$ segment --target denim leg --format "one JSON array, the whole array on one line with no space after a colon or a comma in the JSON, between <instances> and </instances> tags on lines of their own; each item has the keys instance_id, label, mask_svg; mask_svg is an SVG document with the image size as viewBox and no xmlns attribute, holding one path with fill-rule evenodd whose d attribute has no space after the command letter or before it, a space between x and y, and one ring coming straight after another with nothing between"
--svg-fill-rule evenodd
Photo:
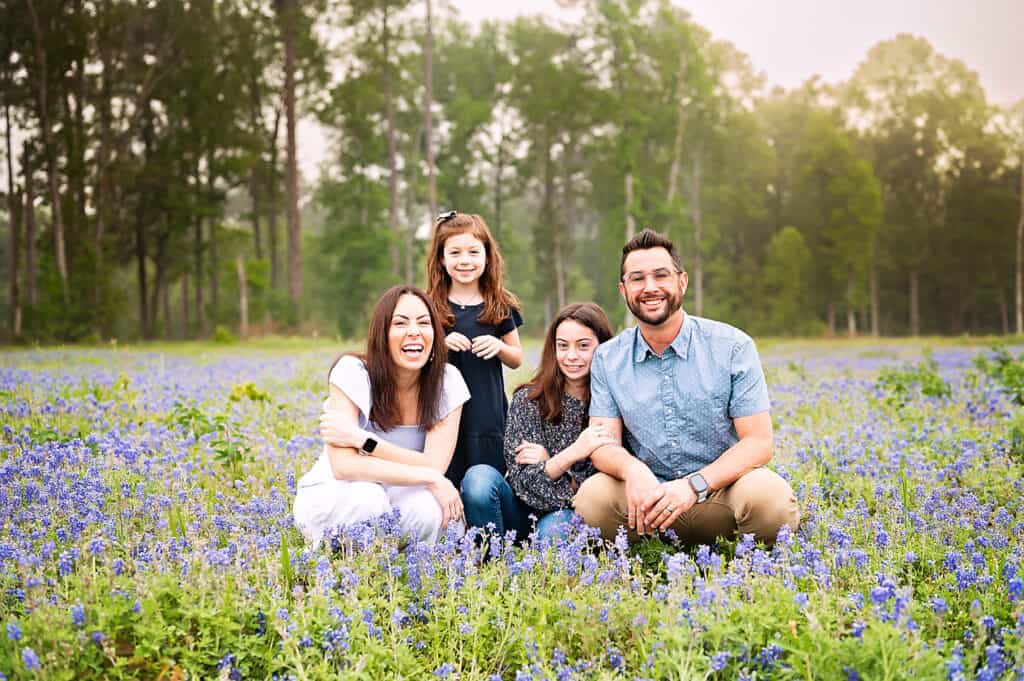
<instances>
[{"instance_id":1,"label":"denim leg","mask_svg":"<svg viewBox=\"0 0 1024 681\"><path fill-rule=\"evenodd\" d=\"M515 495L502 474L492 466L478 463L467 470L462 482L461 490L467 525L486 529L488 524L493 523L496 533L501 536L508 530L515 530L521 538L526 536L530 530L529 509Z\"/></svg>"},{"instance_id":2,"label":"denim leg","mask_svg":"<svg viewBox=\"0 0 1024 681\"><path fill-rule=\"evenodd\" d=\"M536 535L537 541L549 537L556 540L564 540L568 534L571 527L573 513L572 509L561 509L546 514L537 521Z\"/></svg>"}]
</instances>

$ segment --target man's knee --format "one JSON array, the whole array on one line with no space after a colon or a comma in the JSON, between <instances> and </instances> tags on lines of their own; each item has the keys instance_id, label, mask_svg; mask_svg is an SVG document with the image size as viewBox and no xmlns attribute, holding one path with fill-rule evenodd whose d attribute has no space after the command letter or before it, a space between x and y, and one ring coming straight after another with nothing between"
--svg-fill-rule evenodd
<instances>
[{"instance_id":1,"label":"man's knee","mask_svg":"<svg viewBox=\"0 0 1024 681\"><path fill-rule=\"evenodd\" d=\"M767 468L758 468L749 472L736 481L729 492L736 517L738 533L753 533L756 539L772 545L783 524L795 530L799 521L799 513L797 503L791 486L781 476Z\"/></svg>"},{"instance_id":2,"label":"man's knee","mask_svg":"<svg viewBox=\"0 0 1024 681\"><path fill-rule=\"evenodd\" d=\"M591 476L581 484L573 500L573 507L587 525L599 528L606 539L614 538L619 525L625 525L627 521L625 510L625 487L624 482L604 473L599 472Z\"/></svg>"}]
</instances>

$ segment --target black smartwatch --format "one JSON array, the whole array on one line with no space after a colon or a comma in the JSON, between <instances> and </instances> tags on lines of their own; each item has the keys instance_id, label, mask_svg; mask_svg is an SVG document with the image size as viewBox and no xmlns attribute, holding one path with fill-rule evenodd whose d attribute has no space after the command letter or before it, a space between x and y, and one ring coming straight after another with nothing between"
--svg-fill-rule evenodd
<instances>
[{"instance_id":1,"label":"black smartwatch","mask_svg":"<svg viewBox=\"0 0 1024 681\"><path fill-rule=\"evenodd\" d=\"M709 487L705 478L699 473L691 473L686 479L696 495L696 504L702 503L707 500L709 493Z\"/></svg>"},{"instance_id":2,"label":"black smartwatch","mask_svg":"<svg viewBox=\"0 0 1024 681\"><path fill-rule=\"evenodd\" d=\"M364 443L362 445L360 449L360 453L364 455L370 455L376 448L378 444L377 440L371 436L368 436Z\"/></svg>"}]
</instances>

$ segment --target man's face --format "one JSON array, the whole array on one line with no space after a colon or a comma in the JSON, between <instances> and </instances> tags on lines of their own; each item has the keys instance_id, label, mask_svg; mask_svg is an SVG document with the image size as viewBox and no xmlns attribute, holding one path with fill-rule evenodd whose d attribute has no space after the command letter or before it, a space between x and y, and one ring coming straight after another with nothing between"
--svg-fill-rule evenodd
<instances>
[{"instance_id":1,"label":"man's face","mask_svg":"<svg viewBox=\"0 0 1024 681\"><path fill-rule=\"evenodd\" d=\"M677 271L670 255L666 249L660 247L633 251L626 258L624 265L624 275L620 285L620 292L632 313L639 321L652 326L659 326L680 309L688 281L687 273Z\"/></svg>"}]
</instances>

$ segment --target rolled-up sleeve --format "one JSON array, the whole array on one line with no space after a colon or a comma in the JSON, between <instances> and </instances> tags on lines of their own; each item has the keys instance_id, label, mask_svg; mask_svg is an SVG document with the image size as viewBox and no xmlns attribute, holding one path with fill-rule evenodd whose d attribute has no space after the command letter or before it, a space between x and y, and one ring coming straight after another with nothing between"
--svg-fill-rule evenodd
<instances>
[{"instance_id":1,"label":"rolled-up sleeve","mask_svg":"<svg viewBox=\"0 0 1024 681\"><path fill-rule=\"evenodd\" d=\"M508 481L514 492L522 501L539 512L547 512L567 507L573 495L572 485L569 475L563 475L557 480L551 480L545 471L543 463L522 465L515 462L516 454L515 450L524 440L542 445L542 421L537 403L527 398L527 389L521 389L514 394L507 421L504 439L504 452ZM551 457L559 453L549 451Z\"/></svg>"},{"instance_id":2,"label":"rolled-up sleeve","mask_svg":"<svg viewBox=\"0 0 1024 681\"><path fill-rule=\"evenodd\" d=\"M621 418L621 412L611 392L602 348L598 348L591 366L590 387L590 400L589 415L593 417L600 417Z\"/></svg>"},{"instance_id":3,"label":"rolled-up sleeve","mask_svg":"<svg viewBox=\"0 0 1024 681\"><path fill-rule=\"evenodd\" d=\"M746 337L736 343L732 351L730 368L731 380L731 392L729 404L729 417L734 418L749 416L770 410L770 401L763 369L753 339Z\"/></svg>"}]
</instances>

